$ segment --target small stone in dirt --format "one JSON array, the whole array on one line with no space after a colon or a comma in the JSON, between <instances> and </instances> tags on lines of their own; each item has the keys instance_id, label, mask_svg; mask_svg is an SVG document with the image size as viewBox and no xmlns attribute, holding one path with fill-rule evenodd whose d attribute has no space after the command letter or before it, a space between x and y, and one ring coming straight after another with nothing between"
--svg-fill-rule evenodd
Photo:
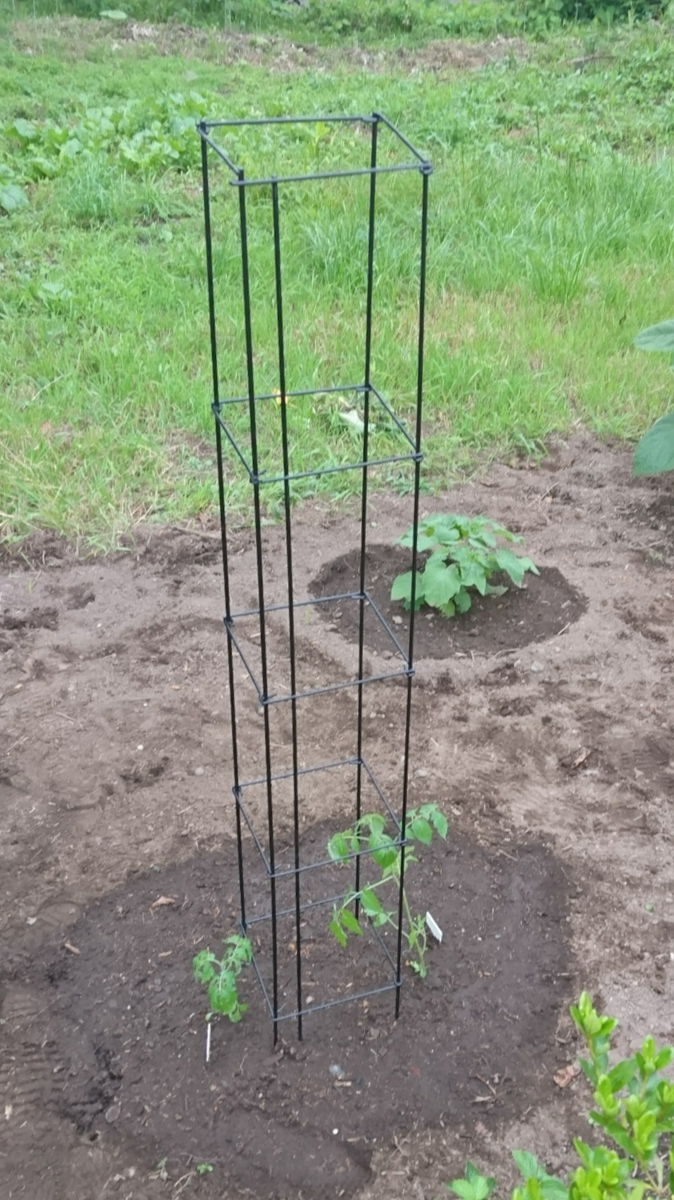
<instances>
[{"instance_id":1,"label":"small stone in dirt","mask_svg":"<svg viewBox=\"0 0 674 1200\"><path fill-rule=\"evenodd\" d=\"M539 673L544 670L544 666L541 663L535 662L530 665L530 671L533 673Z\"/></svg>"},{"instance_id":2,"label":"small stone in dirt","mask_svg":"<svg viewBox=\"0 0 674 1200\"><path fill-rule=\"evenodd\" d=\"M338 1079L343 1079L345 1076L345 1072L343 1068L337 1064L332 1063L329 1067L329 1073L333 1076Z\"/></svg>"},{"instance_id":3,"label":"small stone in dirt","mask_svg":"<svg viewBox=\"0 0 674 1200\"><path fill-rule=\"evenodd\" d=\"M403 622L403 618L399 616L393 616L392 619L393 623L397 625L401 625Z\"/></svg>"},{"instance_id":4,"label":"small stone in dirt","mask_svg":"<svg viewBox=\"0 0 674 1200\"><path fill-rule=\"evenodd\" d=\"M202 767L197 767L194 771L195 776L203 776L204 774L204 768Z\"/></svg>"},{"instance_id":5,"label":"small stone in dirt","mask_svg":"<svg viewBox=\"0 0 674 1200\"><path fill-rule=\"evenodd\" d=\"M420 768L415 771L415 776L421 778L425 778L429 776L430 772L424 768Z\"/></svg>"},{"instance_id":6,"label":"small stone in dirt","mask_svg":"<svg viewBox=\"0 0 674 1200\"><path fill-rule=\"evenodd\" d=\"M118 1120L121 1113L121 1104L113 1104L105 1111L105 1118L106 1122L111 1124Z\"/></svg>"}]
</instances>

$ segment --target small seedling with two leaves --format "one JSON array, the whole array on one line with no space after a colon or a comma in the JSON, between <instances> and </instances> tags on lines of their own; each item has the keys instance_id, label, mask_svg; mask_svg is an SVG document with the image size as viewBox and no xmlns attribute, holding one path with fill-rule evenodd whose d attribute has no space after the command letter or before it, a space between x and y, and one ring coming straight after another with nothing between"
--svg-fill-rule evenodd
<instances>
[{"instance_id":1,"label":"small seedling with two leaves","mask_svg":"<svg viewBox=\"0 0 674 1200\"><path fill-rule=\"evenodd\" d=\"M224 1014L233 1023L239 1022L248 1007L239 1000L237 984L237 979L244 965L252 960L252 948L249 939L237 934L233 934L224 939L225 954L220 959L208 949L200 951L193 959L193 972L195 980L206 987L209 1007L206 1018L209 1023L215 1014Z\"/></svg>"},{"instance_id":2,"label":"small seedling with two leaves","mask_svg":"<svg viewBox=\"0 0 674 1200\"><path fill-rule=\"evenodd\" d=\"M329 929L342 947L346 946L349 934L361 935L362 930L354 911L360 909L376 928L389 924L398 932L398 911L384 909L377 892L388 885L390 892L399 886L402 861L401 844L387 832L385 818L379 814L368 814L361 817L352 828L336 834L328 841L328 854L335 863L345 863L354 855L366 851L380 873L380 878L357 890L351 888L339 904L335 904ZM402 932L407 945L410 967L423 979L427 973L426 959L427 939L425 916L412 914L405 888L402 892L404 920ZM430 846L435 832L444 840L447 834L447 819L435 804L426 804L408 812L404 834L407 840ZM418 861L413 854L406 852L405 866Z\"/></svg>"},{"instance_id":3,"label":"small seedling with two leaves","mask_svg":"<svg viewBox=\"0 0 674 1200\"><path fill-rule=\"evenodd\" d=\"M499 546L498 542L520 543L522 538L482 516L469 517L452 514L434 514L419 523L417 537L418 553L430 552L423 566L414 572L410 571L397 576L392 585L391 600L401 600L407 610L412 606L412 584L415 577L414 602L415 611L425 603L449 617L467 612L472 604L471 591L482 595L503 595L508 588L490 583L490 579L499 573L507 575L513 584L520 588L526 571L540 574L532 560L516 554L507 547ZM413 525L395 544L411 548L414 541Z\"/></svg>"}]
</instances>

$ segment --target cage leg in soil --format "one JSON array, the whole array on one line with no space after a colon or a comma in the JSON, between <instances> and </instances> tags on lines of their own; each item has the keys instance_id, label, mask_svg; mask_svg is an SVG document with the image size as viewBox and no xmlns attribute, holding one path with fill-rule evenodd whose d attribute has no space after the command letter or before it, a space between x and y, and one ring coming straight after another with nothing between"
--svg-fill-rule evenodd
<instances>
[{"instance_id":1,"label":"cage leg in soil","mask_svg":"<svg viewBox=\"0 0 674 1200\"><path fill-rule=\"evenodd\" d=\"M309 1014L389 991L398 1017L403 976L403 915L414 651L414 594L406 637L387 621L368 590L368 539L372 538L373 495L393 479L408 500L415 533L409 568L416 571L420 480L425 290L430 163L384 115L202 121L197 128L201 139L208 298L224 583L226 645L241 927L253 944L253 962L277 1040L281 1022L295 1021L299 1038ZM398 920L384 933L365 917L356 894L351 909L365 936L351 940L341 979L321 977L320 958L332 907L365 888L372 868L371 852L360 843L338 868L326 850L329 837L374 812L380 814L401 857L395 900ZM296 586L296 550L303 537L296 500L320 495L337 477L359 512L360 567L357 585L318 600ZM346 606L356 606L359 636L347 666L307 649L307 630L327 615L338 620ZM371 695L396 685L403 690L398 743L388 764L369 730ZM414 328L392 331L390 295L405 287L413 291ZM311 421L325 433L323 460L303 458L302 430ZM387 378L392 338L407 342L399 380ZM330 817L318 834L306 813L317 792ZM368 629L384 629L390 651L373 657L368 653ZM240 586L237 560L244 553L252 557L255 588ZM253 755L241 734L256 729L260 747ZM275 523L273 551L268 530Z\"/></svg>"}]
</instances>

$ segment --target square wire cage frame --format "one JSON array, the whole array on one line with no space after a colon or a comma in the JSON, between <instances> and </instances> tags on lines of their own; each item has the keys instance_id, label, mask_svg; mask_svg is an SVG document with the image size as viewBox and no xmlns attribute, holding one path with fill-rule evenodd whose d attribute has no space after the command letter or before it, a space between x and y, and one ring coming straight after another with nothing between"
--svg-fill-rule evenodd
<instances>
[{"instance_id":1,"label":"square wire cage frame","mask_svg":"<svg viewBox=\"0 0 674 1200\"><path fill-rule=\"evenodd\" d=\"M253 963L273 1025L275 1044L281 1022L294 1020L301 1040L305 1016L347 1001L393 991L396 1019L400 1012L403 954L403 910L412 700L415 595L422 435L423 361L430 163L382 113L363 115L200 121L207 282L223 567L232 750L241 929L255 944ZM362 379L291 390L287 388L281 191L299 184L332 186L334 181L361 177L368 186ZM308 785L326 787L342 771L352 776L354 824L374 806L392 827L392 843L400 852L400 869L396 900L397 928L388 940L369 922L384 974L372 987L338 986L335 995L309 1003L303 989L303 934L314 911L358 892L370 876L372 851L363 845L348 857L350 887L334 890L334 863L328 854L307 859L301 833L303 796ZM372 377L378 177L412 171L420 175L418 249L415 406L411 432ZM360 474L360 534L358 587L327 596L309 597L297 594L293 559L293 482L346 471ZM409 468L413 534L410 561L412 588L407 639L402 637L388 622L367 587L368 486L372 469L403 465ZM365 131L369 163L304 173L247 175L219 143L229 132L292 126L353 126ZM230 183L237 193L246 394L221 397L211 185L213 157L228 170ZM288 406L295 398L350 396L362 406L362 438L354 461L298 471L291 470ZM254 303L251 299L248 196L253 189L258 203L270 200L273 264L270 291L274 298L278 387L272 391L255 391ZM298 673L298 622L304 610L338 604L356 606L359 636L353 668L344 678L306 681ZM393 766L398 776L398 800L390 800L364 750L364 706L366 689L395 680L405 687L404 723ZM355 753L307 765L300 749L300 707L345 689L356 689ZM226 477L239 471L251 487L256 581L256 603L241 608L233 603L231 554L226 505ZM285 552L285 596L270 603L265 586L264 492L271 484L282 490ZM246 688L253 687L263 720L263 770L248 777L243 769L240 731L241 717L235 662L244 666ZM274 761L271 721L276 705L290 709L291 758L280 770ZM384 414L400 444L398 453L374 454L370 430L376 410ZM366 623L374 620L390 648L386 666L374 671L366 662ZM280 469L262 469L269 424L258 421L260 405L278 407L275 451L280 452ZM270 618L284 620L286 669L281 683L270 668ZM280 975L282 950L291 944L294 957L292 999ZM379 135L384 129L404 161L378 161ZM279 821L292 832L279 853ZM305 882L311 874L315 881L307 899ZM242 413L246 436L240 434ZM250 866L251 848L257 865Z\"/></svg>"}]
</instances>

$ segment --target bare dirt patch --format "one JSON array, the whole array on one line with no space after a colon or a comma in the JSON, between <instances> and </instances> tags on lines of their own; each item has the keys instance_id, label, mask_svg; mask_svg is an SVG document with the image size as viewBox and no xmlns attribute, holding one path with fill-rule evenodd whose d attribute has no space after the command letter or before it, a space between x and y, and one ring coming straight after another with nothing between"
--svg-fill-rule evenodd
<instances>
[{"instance_id":1,"label":"bare dirt patch","mask_svg":"<svg viewBox=\"0 0 674 1200\"><path fill-rule=\"evenodd\" d=\"M513 56L523 60L531 51L523 39L498 36L491 41L435 40L420 48L370 49L354 46L318 46L308 39L292 40L270 34L254 34L174 23L159 25L131 20L124 22L100 21L69 17L45 17L12 23L12 41L18 51L29 55L53 50L67 58L80 59L88 53L110 50L119 56L155 54L214 62L229 66L243 63L262 66L279 73L336 66L341 63L361 67L371 72L416 72L420 70L437 73L478 68Z\"/></svg>"},{"instance_id":2,"label":"bare dirt patch","mask_svg":"<svg viewBox=\"0 0 674 1200\"><path fill-rule=\"evenodd\" d=\"M564 1170L587 1104L582 1079L561 1090L553 1076L577 1053L565 1009L583 986L623 1021L625 1047L647 1032L672 1040L674 766L668 701L673 665L674 580L668 546L670 488L629 479L629 454L581 438L559 446L538 469L495 466L486 477L425 502L426 509L483 513L521 532L544 577L580 596L574 620L550 626L549 635L502 649L471 633L459 649L459 627L448 623L446 656L421 653L414 690L413 800L435 800L451 821L448 843L424 854L412 887L420 908L428 897L445 928L444 945L433 949L427 985L408 975L399 1025L391 1023L390 999L313 1016L300 1047L289 1028L277 1053L253 979L244 984L250 1007L240 1028L217 1028L214 1062L203 1062L203 998L190 977L191 954L231 929L236 907L227 677L217 534L145 529L126 552L85 562L48 536L5 559L0 574L0 839L1 1160L8 1196L37 1200L152 1200L173 1195L295 1197L343 1192L368 1200L435 1197L468 1157L502 1173L508 1147L538 1151L550 1171ZM358 542L358 521L309 505L296 513L297 587L306 594L335 559L348 559ZM393 681L369 687L365 749L387 786L395 786L403 689ZM298 638L306 678L343 674L354 655L342 628L309 605ZM308 752L350 752L354 703L344 691L314 703L299 732ZM316 927L311 960L316 990L374 966L364 940L342 955ZM303 837L319 841L348 818L349 798L337 787L305 789ZM393 497L372 498L372 545L387 546L402 530L408 508ZM261 725L255 696L242 692L241 737L250 761L261 760ZM244 595L253 578L253 547L242 529L233 548L233 571ZM289 732L280 713L272 733L279 758L289 754ZM286 632L281 622L272 630L271 661L282 664ZM269 579L269 600L283 599L282 563ZM281 532L270 526L265 534L272 563ZM371 642L366 653L373 674L384 652ZM339 1089L328 1068L336 1063L345 1071ZM176 902L151 910L160 894Z\"/></svg>"}]
</instances>

